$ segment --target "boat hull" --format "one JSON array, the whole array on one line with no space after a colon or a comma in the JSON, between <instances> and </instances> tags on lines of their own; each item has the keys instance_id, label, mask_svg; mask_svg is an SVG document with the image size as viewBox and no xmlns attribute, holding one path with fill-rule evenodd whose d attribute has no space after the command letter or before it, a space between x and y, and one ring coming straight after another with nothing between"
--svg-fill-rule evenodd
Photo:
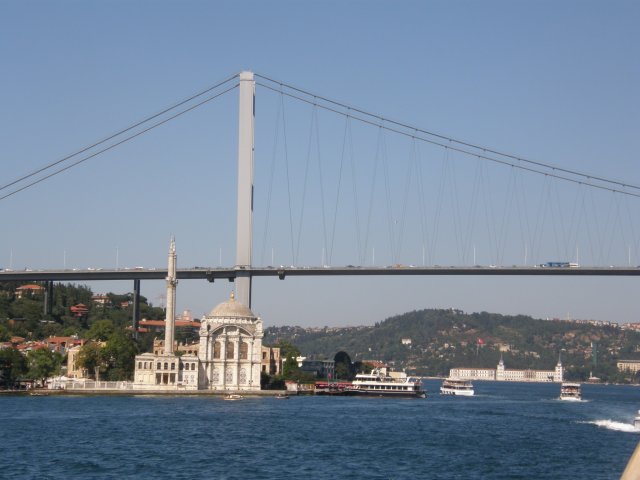
<instances>
[{"instance_id":1,"label":"boat hull","mask_svg":"<svg viewBox=\"0 0 640 480\"><path fill-rule=\"evenodd\" d=\"M579 402L581 401L581 397L569 396L560 396L560 400L565 401L570 401Z\"/></svg>"},{"instance_id":2,"label":"boat hull","mask_svg":"<svg viewBox=\"0 0 640 480\"><path fill-rule=\"evenodd\" d=\"M463 396L474 396L475 393L473 389L469 390L456 390L450 389L443 387L442 386L440 390L442 395Z\"/></svg>"},{"instance_id":3,"label":"boat hull","mask_svg":"<svg viewBox=\"0 0 640 480\"><path fill-rule=\"evenodd\" d=\"M355 389L345 389L342 395L347 396L357 396L380 397L410 398L426 398L426 391L381 391L377 390Z\"/></svg>"}]
</instances>

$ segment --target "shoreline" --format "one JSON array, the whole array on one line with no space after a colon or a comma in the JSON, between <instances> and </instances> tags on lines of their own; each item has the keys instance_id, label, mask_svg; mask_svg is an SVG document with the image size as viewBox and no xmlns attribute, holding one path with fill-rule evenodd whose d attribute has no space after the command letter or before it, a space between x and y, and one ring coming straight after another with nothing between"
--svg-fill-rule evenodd
<instances>
[{"instance_id":1,"label":"shoreline","mask_svg":"<svg viewBox=\"0 0 640 480\"><path fill-rule=\"evenodd\" d=\"M200 396L223 397L230 394L241 395L244 397L273 397L284 394L293 395L297 394L283 390L271 390L247 391L227 390L229 391L193 390L189 391L181 390L136 390L114 389L60 389L54 390L42 389L30 390L0 390L0 395L15 396Z\"/></svg>"}]
</instances>

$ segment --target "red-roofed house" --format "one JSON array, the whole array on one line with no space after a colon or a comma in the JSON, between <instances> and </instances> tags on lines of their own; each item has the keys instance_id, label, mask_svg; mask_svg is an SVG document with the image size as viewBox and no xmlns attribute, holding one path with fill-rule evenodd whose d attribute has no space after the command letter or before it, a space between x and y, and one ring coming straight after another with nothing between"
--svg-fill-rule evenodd
<instances>
[{"instance_id":1,"label":"red-roofed house","mask_svg":"<svg viewBox=\"0 0 640 480\"><path fill-rule=\"evenodd\" d=\"M36 295L43 294L45 289L42 286L34 284L27 284L16 288L15 293L16 299L20 299L24 297L30 297Z\"/></svg>"},{"instance_id":2,"label":"red-roofed house","mask_svg":"<svg viewBox=\"0 0 640 480\"><path fill-rule=\"evenodd\" d=\"M71 348L75 346L83 346L86 340L75 337L68 336L66 337L59 337L49 336L45 341L49 349L57 352L64 353Z\"/></svg>"},{"instance_id":3,"label":"red-roofed house","mask_svg":"<svg viewBox=\"0 0 640 480\"><path fill-rule=\"evenodd\" d=\"M48 349L47 345L42 342L38 342L31 341L23 343L22 343L16 346L15 349L23 353L30 351L42 349Z\"/></svg>"},{"instance_id":4,"label":"red-roofed house","mask_svg":"<svg viewBox=\"0 0 640 480\"><path fill-rule=\"evenodd\" d=\"M76 317L82 317L87 315L88 311L88 309L86 305L82 304L78 304L69 308L72 314Z\"/></svg>"}]
</instances>

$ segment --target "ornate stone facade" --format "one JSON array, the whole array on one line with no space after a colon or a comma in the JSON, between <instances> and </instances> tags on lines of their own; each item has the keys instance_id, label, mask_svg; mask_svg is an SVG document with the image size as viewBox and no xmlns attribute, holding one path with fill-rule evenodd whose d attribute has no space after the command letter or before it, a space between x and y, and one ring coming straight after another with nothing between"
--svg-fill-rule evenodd
<instances>
[{"instance_id":1,"label":"ornate stone facade","mask_svg":"<svg viewBox=\"0 0 640 480\"><path fill-rule=\"evenodd\" d=\"M200 336L200 343L198 357L200 362L199 389L224 390L238 390L245 391L260 390L260 375L262 359L262 349L263 327L262 320L253 314L251 310L235 300L233 292L229 300L222 303L201 319Z\"/></svg>"},{"instance_id":2,"label":"ornate stone facade","mask_svg":"<svg viewBox=\"0 0 640 480\"><path fill-rule=\"evenodd\" d=\"M233 293L228 301L223 302L201 319L199 332L200 338L199 344L185 346L175 345L175 331L176 258L175 242L172 237L169 252L167 286L167 308L165 324L165 342L154 340L154 352L137 355L135 361L134 388L142 390L188 390L251 391L260 390L261 369L268 373L279 373L280 349L267 349L264 353L262 348L263 328L262 320L258 317L246 306L236 301ZM265 367L261 368L264 356Z\"/></svg>"}]
</instances>

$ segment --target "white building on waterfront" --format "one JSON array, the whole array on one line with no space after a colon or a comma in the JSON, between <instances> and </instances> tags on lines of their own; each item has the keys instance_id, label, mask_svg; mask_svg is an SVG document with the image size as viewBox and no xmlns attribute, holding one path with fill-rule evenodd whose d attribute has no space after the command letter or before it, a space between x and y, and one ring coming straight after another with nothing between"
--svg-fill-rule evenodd
<instances>
[{"instance_id":1,"label":"white building on waterfront","mask_svg":"<svg viewBox=\"0 0 640 480\"><path fill-rule=\"evenodd\" d=\"M205 316L201 319L199 352L200 372L198 385L199 389L223 390L260 390L260 377L262 358L262 349L263 327L262 320L258 317L247 307L236 301L233 292L229 300L220 304L212 310L210 314Z\"/></svg>"},{"instance_id":2,"label":"white building on waterfront","mask_svg":"<svg viewBox=\"0 0 640 480\"><path fill-rule=\"evenodd\" d=\"M496 369L455 368L450 370L449 377L454 378L476 380L510 381L519 382L554 382L561 383L563 380L563 368L560 358L554 370L544 371L546 370L516 370L506 369L502 357L501 357Z\"/></svg>"},{"instance_id":3,"label":"white building on waterfront","mask_svg":"<svg viewBox=\"0 0 640 480\"><path fill-rule=\"evenodd\" d=\"M135 358L134 390L198 390L243 391L260 390L261 369L266 373L279 373L280 368L270 368L275 355L279 361L279 349L267 349L265 353L262 346L263 330L262 320L251 312L249 308L236 301L232 292L230 299L220 304L201 320L200 331L200 341L196 353L175 352L175 305L177 280L176 275L177 254L174 240L172 237L169 250L167 285L167 304L165 322L165 338L162 349L158 348L155 352L139 354Z\"/></svg>"}]
</instances>

